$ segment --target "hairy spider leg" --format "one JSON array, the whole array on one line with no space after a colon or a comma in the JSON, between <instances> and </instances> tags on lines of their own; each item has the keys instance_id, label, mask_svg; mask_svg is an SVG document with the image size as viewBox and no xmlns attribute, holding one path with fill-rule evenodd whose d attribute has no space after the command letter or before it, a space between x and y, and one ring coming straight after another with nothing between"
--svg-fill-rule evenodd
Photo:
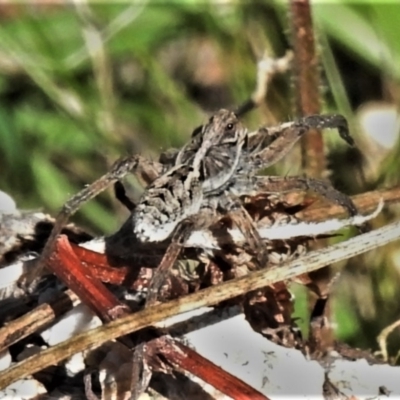
<instances>
[{"instance_id":1,"label":"hairy spider leg","mask_svg":"<svg viewBox=\"0 0 400 400\"><path fill-rule=\"evenodd\" d=\"M226 195L219 200L219 207L227 211L226 213L242 234L246 239L246 243L250 248L251 252L255 255L259 268L264 268L268 261L268 251L266 246L258 231L255 223L252 218L242 204L238 197L229 195L227 192Z\"/></svg>"},{"instance_id":2,"label":"hairy spider leg","mask_svg":"<svg viewBox=\"0 0 400 400\"><path fill-rule=\"evenodd\" d=\"M248 134L250 140L262 142L266 139L272 140L265 148L259 151L251 151L244 155L241 167L244 172L250 172L256 170L262 169L274 164L284 157L292 148L297 141L310 129L338 129L340 135L349 145L354 146L354 140L350 135L346 119L340 115L313 115L302 118L297 121L287 122L274 127L263 127L256 131Z\"/></svg>"},{"instance_id":3,"label":"hairy spider leg","mask_svg":"<svg viewBox=\"0 0 400 400\"><path fill-rule=\"evenodd\" d=\"M40 256L37 261L36 266L33 272L33 275L27 278L29 285L39 276L53 251L56 239L71 216L84 204L95 197L102 192L112 184L121 179L130 172L140 173L141 175L148 176L154 173L158 166L140 156L136 155L118 160L114 163L108 172L73 196L66 202L57 216L52 230Z\"/></svg>"},{"instance_id":4,"label":"hairy spider leg","mask_svg":"<svg viewBox=\"0 0 400 400\"><path fill-rule=\"evenodd\" d=\"M274 164L286 155L297 141L310 129L322 129L329 128L338 130L340 137L350 145L354 146L354 141L349 132L347 121L342 115L313 115L302 118L297 121L284 123L275 127L267 128L262 128L255 132L248 134L252 141L257 141L259 136L261 144L266 138L272 140L267 147L261 150L257 149L243 154L240 166L240 174L253 174L255 170L259 170ZM309 189L339 204L348 210L350 215L357 215L357 210L354 204L350 198L344 194L333 188L331 184L317 179L297 177L268 177L264 183L267 183L265 190L270 191L274 191L274 184L277 191L285 189L285 185L288 190L305 189ZM243 179L237 179L237 185L242 185L242 188L235 188L240 192L246 185Z\"/></svg>"}]
</instances>

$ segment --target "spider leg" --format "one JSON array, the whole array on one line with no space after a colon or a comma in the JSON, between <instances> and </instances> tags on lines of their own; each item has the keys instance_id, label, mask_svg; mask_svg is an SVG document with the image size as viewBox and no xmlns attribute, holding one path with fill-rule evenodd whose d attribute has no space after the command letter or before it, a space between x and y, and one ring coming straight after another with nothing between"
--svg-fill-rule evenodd
<instances>
[{"instance_id":1,"label":"spider leg","mask_svg":"<svg viewBox=\"0 0 400 400\"><path fill-rule=\"evenodd\" d=\"M52 230L33 271L31 276L26 277L27 283L30 284L40 275L41 271L47 262L53 251L56 239L69 219L80 207L103 191L109 186L122 178L132 170L144 177L150 178L159 167L157 164L147 160L140 156L131 156L119 160L115 162L107 173L89 185L73 196L66 202L57 216Z\"/></svg>"},{"instance_id":2,"label":"spider leg","mask_svg":"<svg viewBox=\"0 0 400 400\"><path fill-rule=\"evenodd\" d=\"M235 198L228 195L220 201L220 207L224 210L228 210L226 213L241 232L250 248L250 249L255 255L260 268L264 268L267 263L268 259L268 252L264 242L259 233L255 223L247 211L243 206L238 198Z\"/></svg>"},{"instance_id":3,"label":"spider leg","mask_svg":"<svg viewBox=\"0 0 400 400\"><path fill-rule=\"evenodd\" d=\"M117 200L123 205L132 213L136 206L136 204L127 196L126 191L124 185L119 181L118 181L114 183L114 194Z\"/></svg>"},{"instance_id":4,"label":"spider leg","mask_svg":"<svg viewBox=\"0 0 400 400\"><path fill-rule=\"evenodd\" d=\"M150 184L163 174L163 172L174 166L175 159L179 151L178 149L169 149L161 154L158 162L154 162L143 158L140 162L137 167L136 173L146 185ZM137 205L127 196L125 188L122 182L118 181L114 183L114 193L117 200L122 204L131 212L133 212Z\"/></svg>"},{"instance_id":5,"label":"spider leg","mask_svg":"<svg viewBox=\"0 0 400 400\"><path fill-rule=\"evenodd\" d=\"M261 128L257 131L248 134L249 143L259 143L255 150L250 148L244 150L241 165L242 172L249 172L265 168L277 162L287 154L298 140L310 129L337 129L341 138L346 141L349 145L354 146L354 140L350 135L346 119L340 115L311 115L292 122L283 123L275 127L265 127ZM259 148L265 140L267 144L261 151Z\"/></svg>"},{"instance_id":6,"label":"spider leg","mask_svg":"<svg viewBox=\"0 0 400 400\"><path fill-rule=\"evenodd\" d=\"M354 203L349 196L334 188L330 182L318 179L304 177L288 176L290 177L269 176L265 189L271 191L275 191L274 189L281 191L306 190L310 190L339 205L346 209L351 216L357 215L358 211Z\"/></svg>"},{"instance_id":7,"label":"spider leg","mask_svg":"<svg viewBox=\"0 0 400 400\"><path fill-rule=\"evenodd\" d=\"M171 243L169 245L154 274L152 279L149 284L145 307L150 307L156 303L158 294L165 279L177 260L185 242L188 238L196 225L193 218L189 218L180 222L175 229L172 235Z\"/></svg>"},{"instance_id":8,"label":"spider leg","mask_svg":"<svg viewBox=\"0 0 400 400\"><path fill-rule=\"evenodd\" d=\"M193 215L187 217L178 223L172 234L170 243L165 252L163 257L158 266L149 285L147 298L146 301L146 307L153 305L156 301L161 287L168 273L176 262L183 247L193 232L193 231L205 229L209 227L215 222L217 217L216 208L216 202L210 203L205 202L199 212Z\"/></svg>"},{"instance_id":9,"label":"spider leg","mask_svg":"<svg viewBox=\"0 0 400 400\"><path fill-rule=\"evenodd\" d=\"M289 192L299 190L310 190L333 202L338 204L347 210L351 216L357 215L358 213L357 209L350 197L334 188L329 181L305 177L291 176L284 177L276 176L267 176L265 177L257 177L253 182L260 192Z\"/></svg>"},{"instance_id":10,"label":"spider leg","mask_svg":"<svg viewBox=\"0 0 400 400\"><path fill-rule=\"evenodd\" d=\"M236 180L233 189L238 196L251 195L262 193L281 193L302 190L310 190L339 205L346 209L351 216L358 215L358 211L350 197L334 188L330 182L318 179L305 177L291 176L281 177L283 176L254 176L250 179L243 177Z\"/></svg>"}]
</instances>

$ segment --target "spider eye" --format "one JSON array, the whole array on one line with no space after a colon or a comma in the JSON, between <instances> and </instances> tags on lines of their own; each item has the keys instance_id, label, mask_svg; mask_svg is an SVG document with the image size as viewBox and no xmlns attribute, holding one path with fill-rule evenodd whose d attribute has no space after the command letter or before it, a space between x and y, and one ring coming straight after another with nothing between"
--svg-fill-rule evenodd
<instances>
[{"instance_id":1,"label":"spider eye","mask_svg":"<svg viewBox=\"0 0 400 400\"><path fill-rule=\"evenodd\" d=\"M232 123L229 123L226 128L228 129L226 130L232 130L234 126Z\"/></svg>"}]
</instances>

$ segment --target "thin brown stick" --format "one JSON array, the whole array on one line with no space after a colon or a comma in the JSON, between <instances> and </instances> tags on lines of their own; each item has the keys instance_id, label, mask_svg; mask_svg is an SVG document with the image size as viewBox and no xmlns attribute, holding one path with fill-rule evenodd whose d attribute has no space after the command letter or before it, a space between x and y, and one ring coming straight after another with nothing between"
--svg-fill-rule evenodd
<instances>
[{"instance_id":1,"label":"thin brown stick","mask_svg":"<svg viewBox=\"0 0 400 400\"><path fill-rule=\"evenodd\" d=\"M315 46L310 0L291 0L290 5L292 39L294 54L294 60L293 65L295 110L298 117L316 114L320 114L320 80L318 56L316 52ZM301 141L303 170L307 176L315 178L320 178L325 170L326 166L326 162L323 144L323 139L320 131L313 129L304 136Z\"/></svg>"},{"instance_id":2,"label":"thin brown stick","mask_svg":"<svg viewBox=\"0 0 400 400\"><path fill-rule=\"evenodd\" d=\"M0 374L0 388L5 388L15 381L26 377L49 366L54 365L78 352L98 347L105 342L157 323L173 316L206 306L217 304L223 301L254 290L316 270L328 264L346 259L385 245L400 238L400 220L381 228L327 248L311 252L296 260L265 271L258 271L243 277L208 288L173 301L154 306L111 322L101 327L85 332L25 360L13 366Z\"/></svg>"},{"instance_id":3,"label":"thin brown stick","mask_svg":"<svg viewBox=\"0 0 400 400\"><path fill-rule=\"evenodd\" d=\"M353 196L351 198L360 213L368 213L375 209L380 200L383 200L386 206L388 205L395 204L400 202L400 186L398 186L393 188L377 190ZM329 206L322 206L309 208L299 213L299 217L307 221L322 221L330 218L334 218L343 216L347 213L340 205L331 205Z\"/></svg>"},{"instance_id":4,"label":"thin brown stick","mask_svg":"<svg viewBox=\"0 0 400 400\"><path fill-rule=\"evenodd\" d=\"M12 321L4 327L0 329L0 352L15 343L47 325L59 316L70 310L80 302L80 301L76 294L70 290L66 290L65 292L58 294L56 298L48 303L41 304L30 312Z\"/></svg>"}]
</instances>

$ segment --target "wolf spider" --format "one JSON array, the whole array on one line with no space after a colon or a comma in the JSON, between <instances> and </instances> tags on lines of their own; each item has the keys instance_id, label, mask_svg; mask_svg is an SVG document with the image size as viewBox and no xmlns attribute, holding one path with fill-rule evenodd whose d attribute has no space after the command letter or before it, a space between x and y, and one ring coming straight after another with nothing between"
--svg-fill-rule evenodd
<instances>
[{"instance_id":1,"label":"wolf spider","mask_svg":"<svg viewBox=\"0 0 400 400\"><path fill-rule=\"evenodd\" d=\"M220 215L227 213L242 233L261 267L266 263L268 256L263 242L253 221L241 203L240 196L249 196L253 194L310 189L343 206L352 216L358 213L350 198L335 189L328 182L302 177L258 176L257 172L279 161L308 130L331 128L337 129L341 138L350 145L354 144L345 119L340 115L316 115L304 117L292 122L286 122L274 127L263 127L250 133L239 121L239 117L259 104L249 101L235 111L220 110L209 119L208 123L195 129L190 140L181 149L168 151L162 154L158 162L149 160L139 155L130 156L117 161L107 173L68 200L58 215L52 231L40 257L38 269L45 265L54 249L57 237L68 220L83 204L114 183L116 197L131 211L133 230L138 242L157 242L169 239L170 243L150 284L147 305L154 303L166 273L176 260L185 241L192 230L200 226L206 228ZM138 203L134 204L126 195L120 180L128 173L137 174L148 185Z\"/></svg>"}]
</instances>

